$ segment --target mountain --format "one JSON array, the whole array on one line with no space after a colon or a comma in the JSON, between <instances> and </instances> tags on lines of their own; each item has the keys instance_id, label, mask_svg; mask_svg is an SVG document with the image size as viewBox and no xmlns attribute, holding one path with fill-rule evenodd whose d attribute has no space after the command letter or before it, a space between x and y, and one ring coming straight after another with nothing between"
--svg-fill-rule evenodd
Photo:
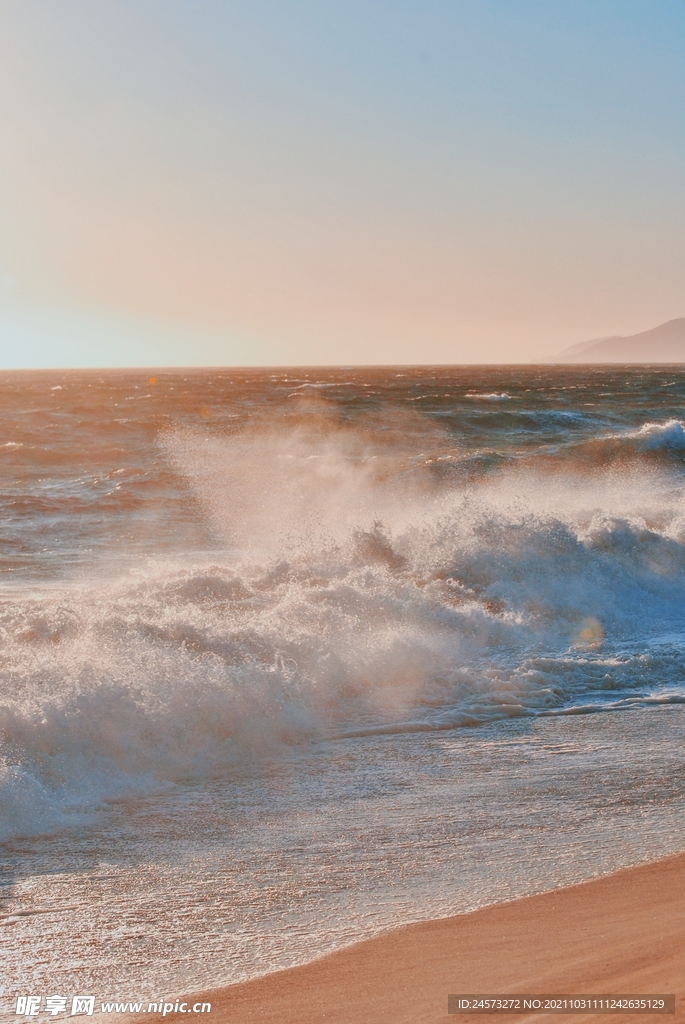
<instances>
[{"instance_id":1,"label":"mountain","mask_svg":"<svg viewBox=\"0 0 685 1024\"><path fill-rule=\"evenodd\" d=\"M671 320L652 329L630 336L610 336L579 343L565 349L555 357L549 358L546 362L567 363L685 363L685 317Z\"/></svg>"}]
</instances>

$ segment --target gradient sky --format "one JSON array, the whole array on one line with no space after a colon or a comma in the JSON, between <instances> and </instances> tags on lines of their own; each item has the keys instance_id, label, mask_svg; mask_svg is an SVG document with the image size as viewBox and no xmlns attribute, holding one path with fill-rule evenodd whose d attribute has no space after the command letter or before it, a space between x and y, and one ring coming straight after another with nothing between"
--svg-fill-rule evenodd
<instances>
[{"instance_id":1,"label":"gradient sky","mask_svg":"<svg viewBox=\"0 0 685 1024\"><path fill-rule=\"evenodd\" d=\"M218 365L526 361L594 336L635 333L685 313L685 2L679 0L170 0L0 0L0 367Z\"/></svg>"}]
</instances>

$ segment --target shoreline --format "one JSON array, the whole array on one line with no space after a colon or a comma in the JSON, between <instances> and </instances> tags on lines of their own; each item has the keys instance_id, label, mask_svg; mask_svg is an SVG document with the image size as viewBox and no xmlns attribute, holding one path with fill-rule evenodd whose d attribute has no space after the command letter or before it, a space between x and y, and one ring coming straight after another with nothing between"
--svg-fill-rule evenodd
<instances>
[{"instance_id":1,"label":"shoreline","mask_svg":"<svg viewBox=\"0 0 685 1024\"><path fill-rule=\"evenodd\" d=\"M611 1023L665 1020L672 1022L685 1020L685 852L567 887L494 905L452 917L415 923L356 943L304 964L246 981L193 994L192 1001L212 1002L212 1014L190 1019L245 1024L274 1020L286 1024L425 1024L493 1020L493 1014L447 1014L447 994L647 995L676 994L676 1015L632 1013L554 1015L576 1022L604 1019ZM544 1014L516 1013L496 1016L503 1022L550 1019ZM134 1019L148 1024L180 1016L145 1014Z\"/></svg>"}]
</instances>

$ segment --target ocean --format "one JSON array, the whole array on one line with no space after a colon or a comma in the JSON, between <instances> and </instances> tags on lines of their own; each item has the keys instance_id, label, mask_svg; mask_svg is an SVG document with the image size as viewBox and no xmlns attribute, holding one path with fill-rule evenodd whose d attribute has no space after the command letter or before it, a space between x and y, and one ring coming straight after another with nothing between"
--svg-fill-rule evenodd
<instances>
[{"instance_id":1,"label":"ocean","mask_svg":"<svg viewBox=\"0 0 685 1024\"><path fill-rule=\"evenodd\" d=\"M17 995L92 994L97 998L160 999L302 963L349 942L412 921L452 914L566 884L685 849L685 374L681 367L513 367L231 370L14 372L0 376L1 529L0 592L0 891L2 897L0 979L7 1007Z\"/></svg>"}]
</instances>

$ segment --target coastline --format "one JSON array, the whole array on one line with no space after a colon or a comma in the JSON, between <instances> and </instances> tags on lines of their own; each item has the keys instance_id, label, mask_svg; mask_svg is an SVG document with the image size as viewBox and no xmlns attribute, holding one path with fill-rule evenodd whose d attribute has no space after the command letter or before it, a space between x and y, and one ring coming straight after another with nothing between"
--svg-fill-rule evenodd
<instances>
[{"instance_id":1,"label":"coastline","mask_svg":"<svg viewBox=\"0 0 685 1024\"><path fill-rule=\"evenodd\" d=\"M208 990L192 997L213 1003L209 1021L248 1024L269 1019L284 1024L412 1024L493 1019L491 1015L447 1014L447 993L522 994L672 994L676 995L676 1013L665 1016L667 1021L685 1020L685 852L571 886L495 905L450 918L415 923L344 948L312 962L230 986ZM607 1015L611 1023L659 1019L661 1015L634 1013ZM577 1022L600 1019L600 1014L554 1015ZM541 1015L521 1014L497 1015L503 1021L539 1019ZM163 1017L147 1013L135 1019L151 1024Z\"/></svg>"}]
</instances>

